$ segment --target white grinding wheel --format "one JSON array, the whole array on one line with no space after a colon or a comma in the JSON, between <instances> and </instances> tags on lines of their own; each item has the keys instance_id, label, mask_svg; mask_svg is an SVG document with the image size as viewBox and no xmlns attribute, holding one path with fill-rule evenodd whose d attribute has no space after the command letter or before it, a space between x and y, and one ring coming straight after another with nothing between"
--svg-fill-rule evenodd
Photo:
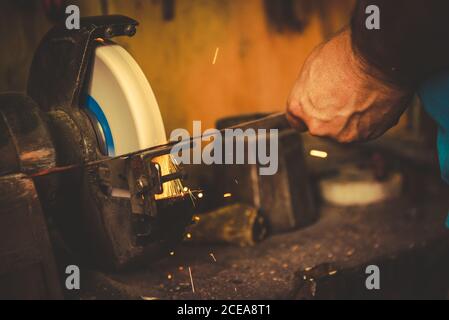
<instances>
[{"instance_id":1,"label":"white grinding wheel","mask_svg":"<svg viewBox=\"0 0 449 320\"><path fill-rule=\"evenodd\" d=\"M107 156L117 156L167 143L165 130L159 107L152 89L143 72L129 53L122 47L112 42L103 42L96 48L95 58L90 81L87 91L87 100L84 105L92 118L97 121L96 125L104 138Z\"/></svg>"}]
</instances>

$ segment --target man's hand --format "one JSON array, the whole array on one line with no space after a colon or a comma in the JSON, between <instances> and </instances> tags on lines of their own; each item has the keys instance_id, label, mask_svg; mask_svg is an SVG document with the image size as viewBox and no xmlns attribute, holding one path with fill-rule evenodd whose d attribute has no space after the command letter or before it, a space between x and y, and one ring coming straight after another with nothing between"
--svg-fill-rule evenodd
<instances>
[{"instance_id":1,"label":"man's hand","mask_svg":"<svg viewBox=\"0 0 449 320\"><path fill-rule=\"evenodd\" d=\"M288 102L288 118L292 125L297 126L303 121L307 126L312 135L329 137L344 143L369 140L379 137L398 122L410 99L411 93L383 82L370 74L370 72L352 50L350 30L346 30L338 34L331 40L315 49L307 60L295 85Z\"/></svg>"}]
</instances>

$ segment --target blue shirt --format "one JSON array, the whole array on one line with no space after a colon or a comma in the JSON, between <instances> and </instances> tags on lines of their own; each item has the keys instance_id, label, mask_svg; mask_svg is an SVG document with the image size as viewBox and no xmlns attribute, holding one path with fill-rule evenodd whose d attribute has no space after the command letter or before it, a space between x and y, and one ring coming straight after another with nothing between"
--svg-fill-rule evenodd
<instances>
[{"instance_id":1,"label":"blue shirt","mask_svg":"<svg viewBox=\"0 0 449 320\"><path fill-rule=\"evenodd\" d=\"M426 110L433 119L437 122L439 127L438 132L437 144L438 148L438 154L441 170L441 174L444 181L449 184L449 70L447 70L437 75L423 84L420 90L420 96ZM449 228L449 215L445 225Z\"/></svg>"}]
</instances>

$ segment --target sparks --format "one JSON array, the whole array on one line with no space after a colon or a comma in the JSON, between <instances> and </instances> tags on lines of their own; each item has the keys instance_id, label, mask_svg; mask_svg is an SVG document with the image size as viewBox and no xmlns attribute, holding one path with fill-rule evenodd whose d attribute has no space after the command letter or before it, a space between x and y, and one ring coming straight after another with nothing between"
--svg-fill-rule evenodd
<instances>
[{"instance_id":1,"label":"sparks","mask_svg":"<svg viewBox=\"0 0 449 320\"><path fill-rule=\"evenodd\" d=\"M226 193L222 196L225 198L229 198L232 197L232 194L230 193Z\"/></svg>"},{"instance_id":2,"label":"sparks","mask_svg":"<svg viewBox=\"0 0 449 320\"><path fill-rule=\"evenodd\" d=\"M172 280L173 278L174 277L170 274L167 275L168 280Z\"/></svg>"},{"instance_id":3,"label":"sparks","mask_svg":"<svg viewBox=\"0 0 449 320\"><path fill-rule=\"evenodd\" d=\"M218 262L217 261L213 253L208 254L211 256L214 261L214 262Z\"/></svg>"},{"instance_id":4,"label":"sparks","mask_svg":"<svg viewBox=\"0 0 449 320\"><path fill-rule=\"evenodd\" d=\"M199 192L197 196L200 200L201 199L204 197L204 194L200 192L200 194Z\"/></svg>"},{"instance_id":5,"label":"sparks","mask_svg":"<svg viewBox=\"0 0 449 320\"><path fill-rule=\"evenodd\" d=\"M173 252L172 250L170 253L170 256L174 256L175 254L174 250Z\"/></svg>"},{"instance_id":6,"label":"sparks","mask_svg":"<svg viewBox=\"0 0 449 320\"><path fill-rule=\"evenodd\" d=\"M189 190L188 193L194 207L196 207L196 202L195 204L196 198L192 192L193 191Z\"/></svg>"},{"instance_id":7,"label":"sparks","mask_svg":"<svg viewBox=\"0 0 449 320\"><path fill-rule=\"evenodd\" d=\"M192 234L191 233L187 233L186 236L187 239L191 239L192 238Z\"/></svg>"},{"instance_id":8,"label":"sparks","mask_svg":"<svg viewBox=\"0 0 449 320\"><path fill-rule=\"evenodd\" d=\"M202 219L198 216L196 214L193 218L194 223L195 222L198 222Z\"/></svg>"},{"instance_id":9,"label":"sparks","mask_svg":"<svg viewBox=\"0 0 449 320\"><path fill-rule=\"evenodd\" d=\"M324 151L316 150L311 150L310 152L310 156L319 158L326 159L328 157L328 153Z\"/></svg>"},{"instance_id":10,"label":"sparks","mask_svg":"<svg viewBox=\"0 0 449 320\"><path fill-rule=\"evenodd\" d=\"M193 280L191 268L189 267L188 266L189 273L191 284L192 292L195 293L195 289Z\"/></svg>"},{"instance_id":11,"label":"sparks","mask_svg":"<svg viewBox=\"0 0 449 320\"><path fill-rule=\"evenodd\" d=\"M219 51L219 47L217 47L215 52L212 64L215 65L216 63Z\"/></svg>"}]
</instances>

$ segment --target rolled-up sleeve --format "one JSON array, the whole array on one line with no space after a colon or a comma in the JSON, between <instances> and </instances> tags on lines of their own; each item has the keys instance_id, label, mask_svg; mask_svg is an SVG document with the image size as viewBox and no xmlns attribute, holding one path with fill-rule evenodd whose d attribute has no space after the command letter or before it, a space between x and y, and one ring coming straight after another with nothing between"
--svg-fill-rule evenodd
<instances>
[{"instance_id":1,"label":"rolled-up sleeve","mask_svg":"<svg viewBox=\"0 0 449 320\"><path fill-rule=\"evenodd\" d=\"M351 23L353 48L362 58L368 66L377 72L384 80L400 86L415 87L430 74L441 69L449 66L449 1L445 0L358 0ZM370 15L367 11L367 7L373 5L379 7L380 29L369 30L366 26L367 19Z\"/></svg>"}]
</instances>

